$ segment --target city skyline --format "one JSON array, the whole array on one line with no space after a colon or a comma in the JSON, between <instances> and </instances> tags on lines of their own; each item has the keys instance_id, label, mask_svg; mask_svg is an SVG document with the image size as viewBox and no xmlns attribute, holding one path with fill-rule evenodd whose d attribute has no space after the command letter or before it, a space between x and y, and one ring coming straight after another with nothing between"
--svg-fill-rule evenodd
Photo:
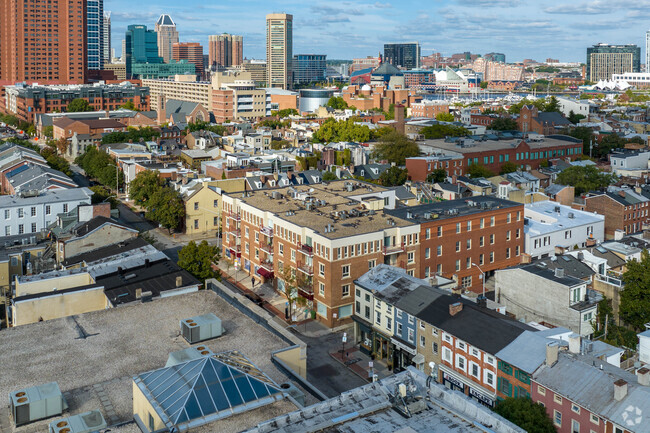
<instances>
[{"instance_id":1,"label":"city skyline","mask_svg":"<svg viewBox=\"0 0 650 433\"><path fill-rule=\"evenodd\" d=\"M349 59L376 54L383 51L383 43L419 41L423 57L437 51L447 55L467 51L483 54L493 51L505 53L509 61L520 61L527 57L542 61L549 57L565 61L585 62L585 48L600 42L614 44L635 44L645 48L645 33L650 27L650 0L623 7L620 1L606 2L591 0L570 6L556 0L541 5L529 0L437 0L431 4L413 0L400 1L388 0L354 3L346 1L322 2L306 5L294 0L270 4L252 0L243 0L236 5L203 4L195 0L190 0L180 5L172 0L162 0L147 6L147 12L133 12L132 4L125 0L105 0L104 8L113 12L113 46L119 46L125 30L129 24L153 24L162 13L169 13L177 24L181 41L201 43L205 48L210 34L230 33L243 35L245 39L244 56L248 58L265 58L265 14L275 12L284 12L294 15L294 52L326 54L329 59ZM509 18L504 20L502 7L507 4Z\"/></svg>"}]
</instances>

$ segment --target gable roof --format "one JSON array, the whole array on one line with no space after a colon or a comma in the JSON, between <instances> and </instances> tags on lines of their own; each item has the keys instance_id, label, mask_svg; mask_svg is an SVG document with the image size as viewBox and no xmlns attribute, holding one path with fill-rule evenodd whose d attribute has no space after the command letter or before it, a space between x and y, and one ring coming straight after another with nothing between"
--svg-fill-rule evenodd
<instances>
[{"instance_id":1,"label":"gable roof","mask_svg":"<svg viewBox=\"0 0 650 433\"><path fill-rule=\"evenodd\" d=\"M152 405L166 426L172 431L183 431L179 426L186 426L193 421L194 426L209 423L232 415L275 402L283 398L283 393L275 383L245 357L235 350L201 358L140 374L133 379L135 383Z\"/></svg>"},{"instance_id":2,"label":"gable roof","mask_svg":"<svg viewBox=\"0 0 650 433\"><path fill-rule=\"evenodd\" d=\"M536 118L540 123L545 123L551 125L559 126L572 125L561 113L557 112L539 112Z\"/></svg>"},{"instance_id":3,"label":"gable roof","mask_svg":"<svg viewBox=\"0 0 650 433\"><path fill-rule=\"evenodd\" d=\"M186 101L182 101L173 99L166 100L165 107L166 117L170 117L171 115L176 114L188 115L200 105L199 103ZM185 120L184 118L179 120Z\"/></svg>"}]
</instances>

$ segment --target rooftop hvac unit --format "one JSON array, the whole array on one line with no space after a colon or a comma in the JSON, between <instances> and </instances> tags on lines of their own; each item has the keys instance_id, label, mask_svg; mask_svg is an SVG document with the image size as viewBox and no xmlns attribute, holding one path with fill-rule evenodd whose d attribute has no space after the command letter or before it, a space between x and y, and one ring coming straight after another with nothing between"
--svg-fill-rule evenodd
<instances>
[{"instance_id":1,"label":"rooftop hvac unit","mask_svg":"<svg viewBox=\"0 0 650 433\"><path fill-rule=\"evenodd\" d=\"M280 387L284 393L288 394L302 406L305 407L305 395L296 385L291 382L281 383Z\"/></svg>"},{"instance_id":2,"label":"rooftop hvac unit","mask_svg":"<svg viewBox=\"0 0 650 433\"><path fill-rule=\"evenodd\" d=\"M61 414L67 405L56 381L44 384L20 390L10 393L11 411L16 426L23 425L38 420Z\"/></svg>"},{"instance_id":3,"label":"rooftop hvac unit","mask_svg":"<svg viewBox=\"0 0 650 433\"><path fill-rule=\"evenodd\" d=\"M210 349L203 345L200 345L195 347L191 347L183 350L177 351L170 353L165 367L169 367L204 357L214 355L214 353Z\"/></svg>"},{"instance_id":4,"label":"rooftop hvac unit","mask_svg":"<svg viewBox=\"0 0 650 433\"><path fill-rule=\"evenodd\" d=\"M107 427L107 423L99 410L95 410L69 417L56 420L49 424L49 433L93 433L98 431Z\"/></svg>"},{"instance_id":5,"label":"rooftop hvac unit","mask_svg":"<svg viewBox=\"0 0 650 433\"><path fill-rule=\"evenodd\" d=\"M180 321L181 332L182 336L188 343L193 344L202 341L218 337L222 335L224 331L222 327L221 321L217 316L212 313L209 313L204 315L198 316Z\"/></svg>"}]
</instances>

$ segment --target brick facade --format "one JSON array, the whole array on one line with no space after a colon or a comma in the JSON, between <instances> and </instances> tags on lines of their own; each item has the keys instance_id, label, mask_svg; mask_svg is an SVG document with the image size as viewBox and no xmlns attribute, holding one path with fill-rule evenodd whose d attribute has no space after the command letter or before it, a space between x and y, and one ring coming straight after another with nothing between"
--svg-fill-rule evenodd
<instances>
[{"instance_id":1,"label":"brick facade","mask_svg":"<svg viewBox=\"0 0 650 433\"><path fill-rule=\"evenodd\" d=\"M583 210L600 214L605 216L605 235L606 239L610 239L614 238L616 230L623 230L626 235L637 232L642 230L643 225L649 221L648 212L650 206L649 202L644 202L633 204L626 204L619 201L607 194L602 194L584 198L585 205L580 208ZM625 192L621 192L621 197L623 200Z\"/></svg>"}]
</instances>

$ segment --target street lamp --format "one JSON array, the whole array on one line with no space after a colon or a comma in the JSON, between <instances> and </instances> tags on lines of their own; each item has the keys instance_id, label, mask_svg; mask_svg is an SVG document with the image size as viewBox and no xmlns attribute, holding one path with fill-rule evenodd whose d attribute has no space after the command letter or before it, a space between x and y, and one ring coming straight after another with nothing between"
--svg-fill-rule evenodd
<instances>
[{"instance_id":1,"label":"street lamp","mask_svg":"<svg viewBox=\"0 0 650 433\"><path fill-rule=\"evenodd\" d=\"M482 295L484 299L485 297L485 274L479 266L474 263L472 263L472 266L474 266L478 268L481 273L482 285Z\"/></svg>"}]
</instances>

